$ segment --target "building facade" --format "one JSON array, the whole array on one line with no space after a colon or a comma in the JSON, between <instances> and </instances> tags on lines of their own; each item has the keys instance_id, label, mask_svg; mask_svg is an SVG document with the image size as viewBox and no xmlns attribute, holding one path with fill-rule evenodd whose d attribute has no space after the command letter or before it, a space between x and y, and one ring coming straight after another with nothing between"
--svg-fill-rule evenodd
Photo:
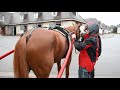
<instances>
[{"instance_id":1,"label":"building facade","mask_svg":"<svg viewBox=\"0 0 120 90\"><path fill-rule=\"evenodd\" d=\"M119 24L115 27L117 27L117 33L120 34L120 24Z\"/></svg>"},{"instance_id":2,"label":"building facade","mask_svg":"<svg viewBox=\"0 0 120 90\"><path fill-rule=\"evenodd\" d=\"M20 35L25 32L37 27L51 27L57 25L63 26L63 27L71 25L75 23L76 21L85 23L84 19L79 15L78 14L77 12L18 12L12 13L4 12L0 12L0 34L5 35Z\"/></svg>"},{"instance_id":3,"label":"building facade","mask_svg":"<svg viewBox=\"0 0 120 90\"><path fill-rule=\"evenodd\" d=\"M95 18L86 18L85 20L88 25L91 24L95 23L95 24L99 25L99 34L101 34L101 35L105 33L108 33L109 30L107 29L109 29L107 25L106 25L100 21L99 21Z\"/></svg>"}]
</instances>

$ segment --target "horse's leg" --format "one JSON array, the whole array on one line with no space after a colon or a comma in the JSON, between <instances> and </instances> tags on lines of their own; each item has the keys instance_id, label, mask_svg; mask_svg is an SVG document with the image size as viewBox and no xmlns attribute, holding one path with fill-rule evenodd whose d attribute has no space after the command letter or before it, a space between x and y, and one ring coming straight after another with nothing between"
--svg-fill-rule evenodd
<instances>
[{"instance_id":1,"label":"horse's leg","mask_svg":"<svg viewBox=\"0 0 120 90\"><path fill-rule=\"evenodd\" d=\"M43 60L39 60L42 61L42 62L40 62L35 65L31 67L32 71L33 71L37 78L49 78L50 72L52 68L54 63L54 60L53 59L51 60L50 59L43 59ZM45 62L43 62L44 60ZM43 62L43 63L42 62Z\"/></svg>"},{"instance_id":2,"label":"horse's leg","mask_svg":"<svg viewBox=\"0 0 120 90\"><path fill-rule=\"evenodd\" d=\"M58 74L61 68L61 61L60 59L57 63L57 64Z\"/></svg>"},{"instance_id":3,"label":"horse's leg","mask_svg":"<svg viewBox=\"0 0 120 90\"><path fill-rule=\"evenodd\" d=\"M68 62L66 66L66 78L70 77L69 76L69 68L71 61L71 57L73 56L70 55Z\"/></svg>"},{"instance_id":4,"label":"horse's leg","mask_svg":"<svg viewBox=\"0 0 120 90\"><path fill-rule=\"evenodd\" d=\"M52 67L47 67L46 65L44 69L44 67L42 68L39 66L35 66L33 70L33 71L37 78L49 78L50 72L52 68L53 65L50 66ZM45 69L45 68L49 68L50 69Z\"/></svg>"}]
</instances>

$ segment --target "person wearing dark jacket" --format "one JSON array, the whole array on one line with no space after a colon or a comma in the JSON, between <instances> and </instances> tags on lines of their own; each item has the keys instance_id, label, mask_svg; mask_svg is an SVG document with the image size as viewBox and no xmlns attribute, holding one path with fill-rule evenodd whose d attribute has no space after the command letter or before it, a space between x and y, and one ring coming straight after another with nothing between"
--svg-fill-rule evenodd
<instances>
[{"instance_id":1,"label":"person wearing dark jacket","mask_svg":"<svg viewBox=\"0 0 120 90\"><path fill-rule=\"evenodd\" d=\"M79 71L78 69L79 78L94 78L94 71L95 71L94 67L98 58L101 54L101 39L99 35L99 26L96 24L91 24L93 25L89 25L87 29L89 32L86 34L84 36L81 41L77 41L79 40L75 39L74 45L77 50L80 51L79 56ZM75 38L74 36L71 37Z\"/></svg>"}]
</instances>

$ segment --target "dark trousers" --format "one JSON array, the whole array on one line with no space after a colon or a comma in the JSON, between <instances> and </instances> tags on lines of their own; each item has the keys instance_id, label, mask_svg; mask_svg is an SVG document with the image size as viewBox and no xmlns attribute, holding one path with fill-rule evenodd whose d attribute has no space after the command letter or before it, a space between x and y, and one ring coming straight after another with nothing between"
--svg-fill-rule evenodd
<instances>
[{"instance_id":1,"label":"dark trousers","mask_svg":"<svg viewBox=\"0 0 120 90\"><path fill-rule=\"evenodd\" d=\"M81 78L94 78L94 70L91 72L89 72L84 68L79 67L78 73L78 77Z\"/></svg>"}]
</instances>

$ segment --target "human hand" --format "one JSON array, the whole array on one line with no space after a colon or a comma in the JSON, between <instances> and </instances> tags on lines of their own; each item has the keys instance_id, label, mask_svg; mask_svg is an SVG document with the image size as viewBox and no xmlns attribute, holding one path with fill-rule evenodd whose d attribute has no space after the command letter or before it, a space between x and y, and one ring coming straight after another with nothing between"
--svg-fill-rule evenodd
<instances>
[{"instance_id":1,"label":"human hand","mask_svg":"<svg viewBox=\"0 0 120 90\"><path fill-rule=\"evenodd\" d=\"M74 34L72 34L72 38L76 38L76 35Z\"/></svg>"}]
</instances>

